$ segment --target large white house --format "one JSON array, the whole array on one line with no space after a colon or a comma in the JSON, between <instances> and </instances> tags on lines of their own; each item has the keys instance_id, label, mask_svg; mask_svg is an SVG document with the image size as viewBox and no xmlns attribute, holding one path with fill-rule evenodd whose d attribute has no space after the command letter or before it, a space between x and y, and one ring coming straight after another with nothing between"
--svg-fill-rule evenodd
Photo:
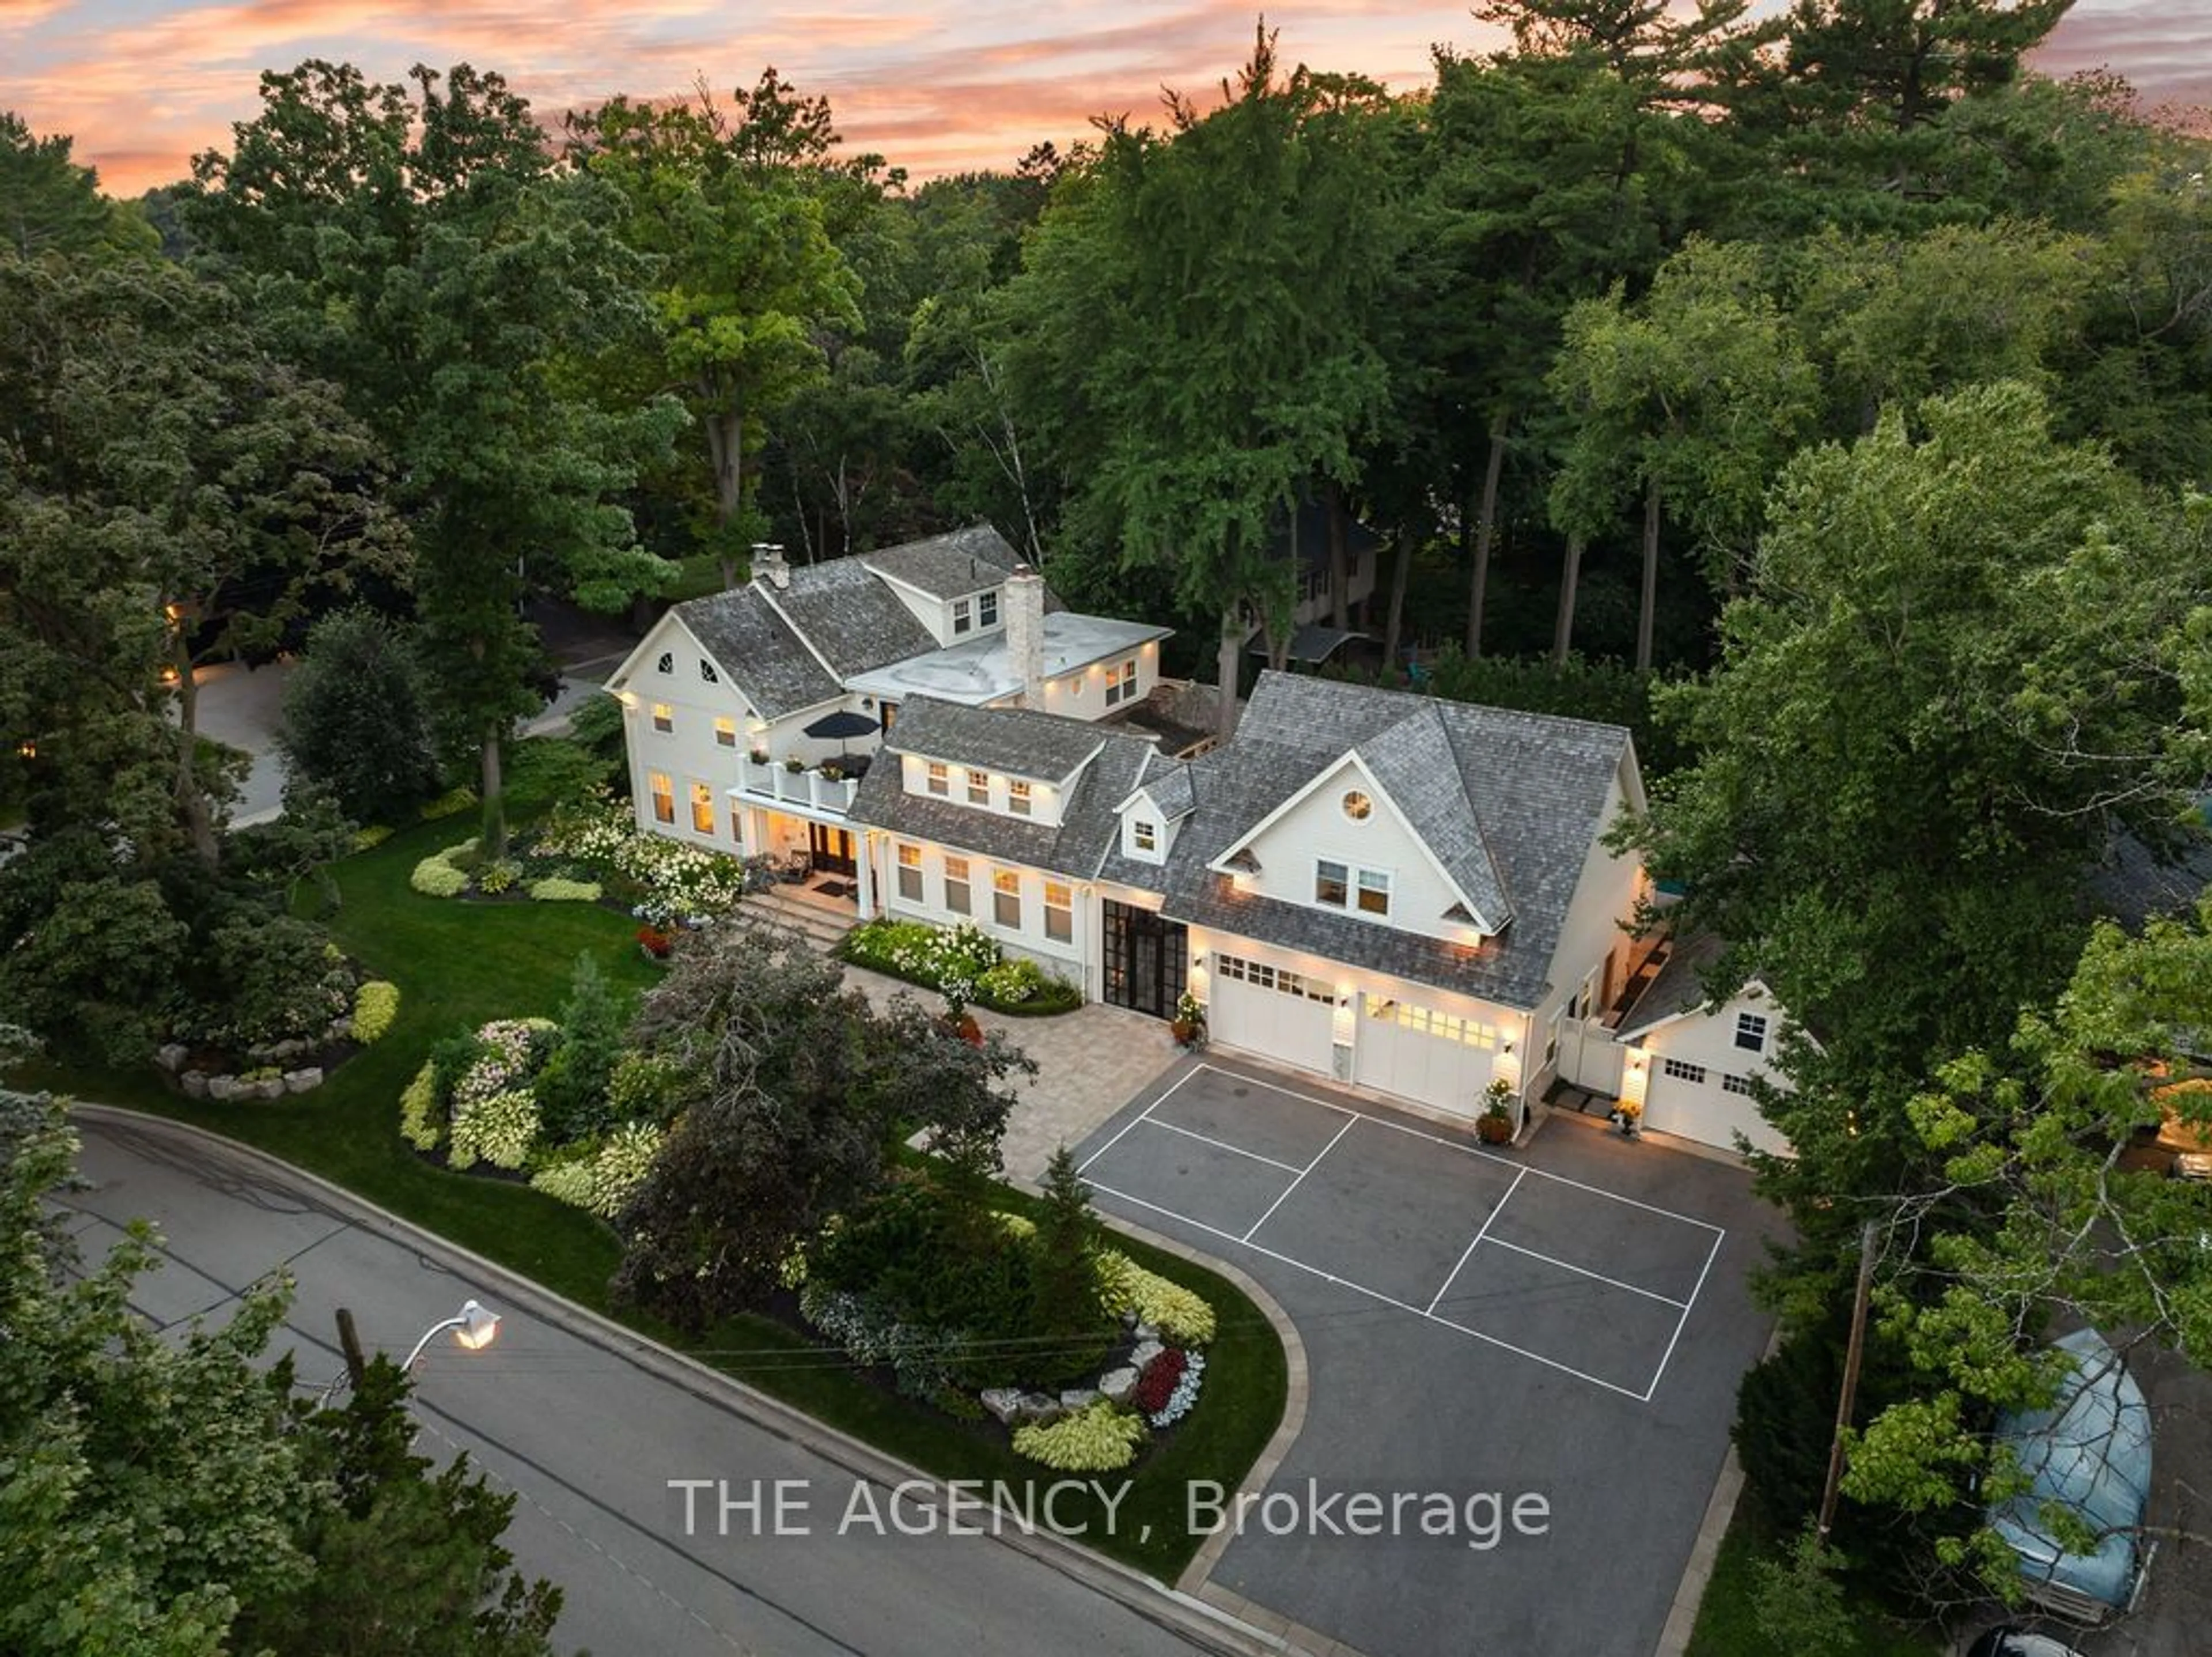
<instances>
[{"instance_id":1,"label":"large white house","mask_svg":"<svg viewBox=\"0 0 2212 1657\"><path fill-rule=\"evenodd\" d=\"M1212 1042L1452 1117L1472 1118L1493 1078L1526 1102L1559 1081L1642 1105L1649 1127L1717 1146L1775 1143L1750 1095L1781 1032L1771 997L1755 983L1723 1007L1705 1003L1700 949L1632 938L1625 926L1648 888L1639 864L1601 844L1607 825L1644 804L1632 741L1624 728L1281 673L1263 673L1229 743L1177 758L1129 709L1154 691L1160 629L1060 612L993 532L971 532L763 578L744 591L676 606L613 682L625 701L639 822L647 829L748 852L808 843L836 895L854 912L974 924L1080 985L1086 997L1168 1018L1186 990L1206 1005ZM846 741L868 760L858 781L836 765L841 745L805 728L841 710L889 727Z\"/></svg>"}]
</instances>

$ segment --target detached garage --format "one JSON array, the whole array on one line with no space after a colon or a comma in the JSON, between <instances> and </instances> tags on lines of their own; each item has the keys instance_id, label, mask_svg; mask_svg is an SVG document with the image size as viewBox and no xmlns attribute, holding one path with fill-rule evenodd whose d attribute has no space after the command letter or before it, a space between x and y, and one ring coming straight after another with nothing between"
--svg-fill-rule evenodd
<instances>
[{"instance_id":1,"label":"detached garage","mask_svg":"<svg viewBox=\"0 0 2212 1657\"><path fill-rule=\"evenodd\" d=\"M1622 1092L1628 1097L1642 1085L1644 1128L1724 1149L1735 1149L1739 1134L1758 1149L1787 1153L1788 1142L1759 1116L1753 1093L1753 1080L1777 1080L1770 1066L1780 1033L1779 1011L1764 985L1753 978L1725 1003L1707 1003L1700 976L1717 951L1709 944L1680 947L1619 1024L1614 1038L1630 1050Z\"/></svg>"}]
</instances>

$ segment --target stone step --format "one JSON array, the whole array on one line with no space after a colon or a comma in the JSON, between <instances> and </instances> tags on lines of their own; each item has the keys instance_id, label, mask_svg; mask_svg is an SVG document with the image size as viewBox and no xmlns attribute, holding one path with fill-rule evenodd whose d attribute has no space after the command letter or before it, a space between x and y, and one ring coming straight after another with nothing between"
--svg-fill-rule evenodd
<instances>
[{"instance_id":1,"label":"stone step","mask_svg":"<svg viewBox=\"0 0 2212 1657\"><path fill-rule=\"evenodd\" d=\"M811 946L827 953L854 923L820 906L772 891L746 895L740 908L746 916L798 935Z\"/></svg>"}]
</instances>

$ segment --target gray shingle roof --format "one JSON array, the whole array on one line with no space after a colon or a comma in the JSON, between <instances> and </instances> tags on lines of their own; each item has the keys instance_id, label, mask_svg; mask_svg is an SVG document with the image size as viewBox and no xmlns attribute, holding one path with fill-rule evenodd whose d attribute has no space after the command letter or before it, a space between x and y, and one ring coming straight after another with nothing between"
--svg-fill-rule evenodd
<instances>
[{"instance_id":1,"label":"gray shingle roof","mask_svg":"<svg viewBox=\"0 0 2212 1657\"><path fill-rule=\"evenodd\" d=\"M792 569L787 588L756 587L842 679L939 648L935 638L893 591L856 556Z\"/></svg>"},{"instance_id":2,"label":"gray shingle roof","mask_svg":"<svg viewBox=\"0 0 2212 1657\"><path fill-rule=\"evenodd\" d=\"M1109 733L1092 722L1024 708L976 708L926 697L916 697L902 703L885 746L899 751L1057 784L1071 775L1107 740Z\"/></svg>"},{"instance_id":3,"label":"gray shingle roof","mask_svg":"<svg viewBox=\"0 0 2212 1657\"><path fill-rule=\"evenodd\" d=\"M1188 765L1156 753L1141 773L1137 785L1146 793L1166 819L1172 822L1188 814L1195 807Z\"/></svg>"},{"instance_id":4,"label":"gray shingle roof","mask_svg":"<svg viewBox=\"0 0 2212 1657\"><path fill-rule=\"evenodd\" d=\"M750 587L688 600L673 606L674 612L764 718L772 720L837 697L842 689L778 613Z\"/></svg>"},{"instance_id":5,"label":"gray shingle roof","mask_svg":"<svg viewBox=\"0 0 2212 1657\"><path fill-rule=\"evenodd\" d=\"M1015 862L1080 879L1093 879L1108 850L1118 842L1117 804L1128 794L1153 745L1146 739L1032 710L977 710L916 698L904 704L884 744L887 756L872 765L856 793L850 819L911 838L925 839L1000 862ZM1041 824L936 797L906 793L899 765L888 756L907 752L1030 777L1063 779L1078 765L1084 766L1065 800L1059 825ZM1070 753L1076 756L1065 771L1050 770Z\"/></svg>"},{"instance_id":6,"label":"gray shingle roof","mask_svg":"<svg viewBox=\"0 0 2212 1657\"><path fill-rule=\"evenodd\" d=\"M988 522L981 522L944 534L859 556L861 563L940 600L949 600L1000 584L1020 561L1013 547Z\"/></svg>"},{"instance_id":7,"label":"gray shingle roof","mask_svg":"<svg viewBox=\"0 0 2212 1657\"><path fill-rule=\"evenodd\" d=\"M1591 843L1602 828L1607 794L1628 746L1628 733L1616 726L1463 704L1320 679L1263 673L1233 740L1189 764L1196 809L1182 825L1164 875L1168 916L1515 1007L1531 1009L1543 999L1552 956ZM1323 769L1419 716L1431 709L1445 738L1402 736L1407 765L1423 755L1441 771L1454 771L1473 821L1457 833L1462 850L1485 846L1498 890L1511 907L1512 924L1474 950L1291 902L1231 893L1229 881L1206 867ZM1103 872L1109 878L1158 887L1163 872L1114 855ZM1421 809L1432 825L1447 822L1453 807L1447 778L1438 778Z\"/></svg>"},{"instance_id":8,"label":"gray shingle roof","mask_svg":"<svg viewBox=\"0 0 2212 1657\"><path fill-rule=\"evenodd\" d=\"M1705 1006L1709 999L1704 981L1705 972L1723 953L1723 941L1716 934L1700 933L1672 940L1666 960L1615 1026L1615 1035L1624 1039L1684 1014L1694 1012Z\"/></svg>"},{"instance_id":9,"label":"gray shingle roof","mask_svg":"<svg viewBox=\"0 0 2212 1657\"><path fill-rule=\"evenodd\" d=\"M1427 701L1408 716L1359 745L1357 751L1384 791L1436 857L1490 931L1502 931L1514 916L1467 789L1439 704Z\"/></svg>"}]
</instances>

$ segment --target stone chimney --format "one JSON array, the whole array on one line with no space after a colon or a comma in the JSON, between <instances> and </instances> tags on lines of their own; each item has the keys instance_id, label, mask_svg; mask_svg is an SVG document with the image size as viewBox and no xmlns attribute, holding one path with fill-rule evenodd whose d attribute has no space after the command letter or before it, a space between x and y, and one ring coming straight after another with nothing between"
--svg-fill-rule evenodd
<instances>
[{"instance_id":1,"label":"stone chimney","mask_svg":"<svg viewBox=\"0 0 2212 1657\"><path fill-rule=\"evenodd\" d=\"M1047 704L1044 671L1044 585L1040 576L1026 564L1018 564L1006 581L1004 591L1006 642L1010 669L1020 685L1024 705L1041 710Z\"/></svg>"},{"instance_id":2,"label":"stone chimney","mask_svg":"<svg viewBox=\"0 0 2212 1657\"><path fill-rule=\"evenodd\" d=\"M753 570L756 578L765 579L770 586L779 590L788 589L790 572L781 544L756 543L751 548Z\"/></svg>"}]
</instances>

